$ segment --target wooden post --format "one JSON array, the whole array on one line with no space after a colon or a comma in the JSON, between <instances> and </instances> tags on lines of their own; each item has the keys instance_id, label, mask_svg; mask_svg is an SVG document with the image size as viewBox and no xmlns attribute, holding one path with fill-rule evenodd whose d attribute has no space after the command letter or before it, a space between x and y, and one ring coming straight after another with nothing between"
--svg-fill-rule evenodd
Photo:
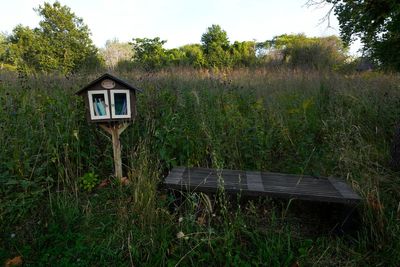
<instances>
[{"instance_id":1,"label":"wooden post","mask_svg":"<svg viewBox=\"0 0 400 267\"><path fill-rule=\"evenodd\" d=\"M121 146L119 138L119 133L118 128L114 127L112 128L111 129L112 140L113 146L114 166L115 172L115 177L118 179L122 178L122 167L121 150Z\"/></svg>"},{"instance_id":2,"label":"wooden post","mask_svg":"<svg viewBox=\"0 0 400 267\"><path fill-rule=\"evenodd\" d=\"M112 136L113 151L114 163L115 177L120 180L123 176L122 169L121 147L119 136L129 125L129 123L124 123L122 124L116 124L111 127L107 127L106 125L100 124L100 127Z\"/></svg>"}]
</instances>

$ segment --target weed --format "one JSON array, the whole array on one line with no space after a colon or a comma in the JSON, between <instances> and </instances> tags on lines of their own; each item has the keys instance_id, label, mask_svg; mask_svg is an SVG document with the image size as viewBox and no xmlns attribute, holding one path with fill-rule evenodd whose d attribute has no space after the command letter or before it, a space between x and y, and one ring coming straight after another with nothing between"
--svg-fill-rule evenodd
<instances>
[{"instance_id":1,"label":"weed","mask_svg":"<svg viewBox=\"0 0 400 267\"><path fill-rule=\"evenodd\" d=\"M82 189L90 192L98 185L99 181L98 175L93 172L87 172L89 173L85 173L82 177L79 178L79 182L80 186Z\"/></svg>"}]
</instances>

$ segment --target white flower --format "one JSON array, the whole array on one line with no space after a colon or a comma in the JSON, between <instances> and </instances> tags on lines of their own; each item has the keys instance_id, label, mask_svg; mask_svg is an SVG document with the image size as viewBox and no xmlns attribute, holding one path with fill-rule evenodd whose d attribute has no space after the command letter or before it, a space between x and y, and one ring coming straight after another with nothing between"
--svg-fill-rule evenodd
<instances>
[{"instance_id":1,"label":"white flower","mask_svg":"<svg viewBox=\"0 0 400 267\"><path fill-rule=\"evenodd\" d=\"M177 236L178 239L184 238L185 236L185 234L181 231L179 232L178 232L176 236Z\"/></svg>"}]
</instances>

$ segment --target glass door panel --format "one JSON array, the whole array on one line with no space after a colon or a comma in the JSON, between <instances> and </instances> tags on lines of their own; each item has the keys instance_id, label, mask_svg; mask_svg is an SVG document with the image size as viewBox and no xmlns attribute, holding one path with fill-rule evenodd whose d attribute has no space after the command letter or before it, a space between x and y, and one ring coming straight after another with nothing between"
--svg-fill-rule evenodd
<instances>
[{"instance_id":1,"label":"glass door panel","mask_svg":"<svg viewBox=\"0 0 400 267\"><path fill-rule=\"evenodd\" d=\"M89 102L91 119L95 120L98 119L105 119L110 118L109 110L109 106L108 95L106 90L99 90L95 91L88 91Z\"/></svg>"},{"instance_id":2,"label":"glass door panel","mask_svg":"<svg viewBox=\"0 0 400 267\"><path fill-rule=\"evenodd\" d=\"M111 90L111 108L112 118L130 118L131 116L130 99L129 95L130 91L128 90Z\"/></svg>"}]
</instances>

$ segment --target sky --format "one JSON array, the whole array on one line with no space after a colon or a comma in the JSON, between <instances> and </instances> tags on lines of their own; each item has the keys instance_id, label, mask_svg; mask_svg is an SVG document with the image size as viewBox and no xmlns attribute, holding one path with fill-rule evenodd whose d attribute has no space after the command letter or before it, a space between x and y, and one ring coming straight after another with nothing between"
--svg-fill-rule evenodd
<instances>
[{"instance_id":1,"label":"sky","mask_svg":"<svg viewBox=\"0 0 400 267\"><path fill-rule=\"evenodd\" d=\"M218 24L227 32L230 42L251 40L263 41L272 39L275 35L303 33L310 37L319 36L339 35L339 28L337 20L332 13L330 20L330 28L327 21L321 23L321 20L329 10L330 6L316 8L306 6L307 0L204 0L200 1L182 0L59 0L61 4L69 6L73 12L87 24L92 34L91 38L97 47L104 47L106 41L115 38L122 42L130 41L134 38L150 38L159 37L163 40L167 40L165 48L172 48L192 43L200 43L201 35L213 24ZM33 9L43 4L44 0L3 0L0 24L0 32L11 33L13 28L19 24L31 27L36 27L41 19ZM352 45L350 51L354 55L361 45L357 43ZM54 0L46 0L52 4Z\"/></svg>"}]
</instances>

